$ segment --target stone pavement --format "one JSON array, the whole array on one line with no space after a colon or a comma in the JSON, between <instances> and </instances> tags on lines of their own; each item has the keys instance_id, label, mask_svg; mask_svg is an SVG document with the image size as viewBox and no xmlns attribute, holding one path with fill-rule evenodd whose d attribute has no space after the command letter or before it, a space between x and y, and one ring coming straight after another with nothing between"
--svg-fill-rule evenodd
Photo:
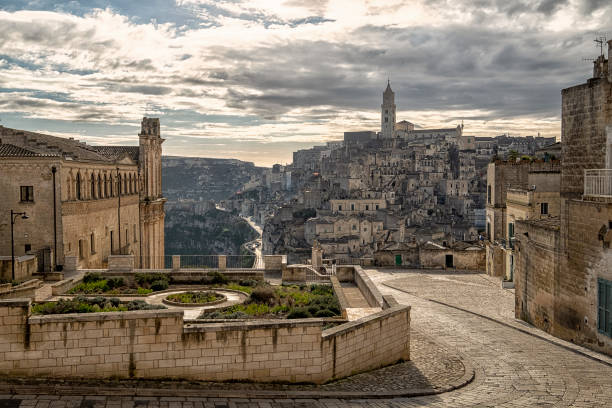
<instances>
[{"instance_id":1,"label":"stone pavement","mask_svg":"<svg viewBox=\"0 0 612 408\"><path fill-rule=\"evenodd\" d=\"M310 399L195 398L191 396L155 397L150 399L136 396L62 397L40 393L31 396L17 395L13 397L0 396L0 407L124 407L145 406L169 408L174 407L392 407L529 407L533 406L584 407L612 407L612 365L607 363L606 357L593 353L591 357L580 354L562 342L555 343L534 329L519 331L520 323L513 322L509 295L482 274L449 274L433 272L389 271L368 270L369 275L383 294L393 294L399 302L412 305L412 324L414 333L421 333L424 339L432 338L441 343L449 356L460 355L472 364L475 371L475 379L465 387L446 393L407 398L379 399L329 399L316 394ZM372 385L379 380L375 377L367 380ZM600 358L604 363L593 359Z\"/></svg>"}]
</instances>

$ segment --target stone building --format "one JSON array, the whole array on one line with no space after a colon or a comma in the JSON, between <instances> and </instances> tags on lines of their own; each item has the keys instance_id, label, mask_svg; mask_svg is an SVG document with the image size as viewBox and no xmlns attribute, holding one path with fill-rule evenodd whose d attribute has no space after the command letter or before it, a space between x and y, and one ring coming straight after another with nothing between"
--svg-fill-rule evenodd
<instances>
[{"instance_id":1,"label":"stone building","mask_svg":"<svg viewBox=\"0 0 612 408\"><path fill-rule=\"evenodd\" d=\"M601 55L595 62L593 76L585 83L562 90L562 148L560 218L516 222L516 270L515 274L516 316L529 322L556 336L594 349L612 355L612 123L612 65ZM612 40L607 51L612 52Z\"/></svg>"},{"instance_id":2,"label":"stone building","mask_svg":"<svg viewBox=\"0 0 612 408\"><path fill-rule=\"evenodd\" d=\"M489 166L488 183L492 203L487 203L487 230L491 230L487 244L487 258L486 269L488 274L492 276L501 276L507 281L513 281L515 260L514 255L515 227L517 221L539 219L559 216L560 210L560 165L558 161L546 162L499 162L493 163Z\"/></svg>"},{"instance_id":3,"label":"stone building","mask_svg":"<svg viewBox=\"0 0 612 408\"><path fill-rule=\"evenodd\" d=\"M163 265L164 245L164 202L161 187L161 143L159 119L143 118L138 146L91 146L77 140L0 127L0 197L0 213L4 214L0 223L0 255L11 254L9 211L27 212L29 219L19 220L15 226L15 252L17 256L29 253L39 255L39 270L50 271L61 265L67 268L100 268L105 266L110 254L135 254L136 266L159 267Z\"/></svg>"}]
</instances>

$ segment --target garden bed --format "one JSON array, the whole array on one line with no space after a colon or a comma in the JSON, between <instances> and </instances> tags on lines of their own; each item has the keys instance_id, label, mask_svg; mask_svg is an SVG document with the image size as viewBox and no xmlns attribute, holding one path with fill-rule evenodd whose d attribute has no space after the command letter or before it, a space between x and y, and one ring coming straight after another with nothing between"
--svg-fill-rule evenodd
<instances>
[{"instance_id":1,"label":"garden bed","mask_svg":"<svg viewBox=\"0 0 612 408\"><path fill-rule=\"evenodd\" d=\"M167 296L167 297L161 301L165 304L174 306L193 307L210 306L220 304L226 301L227 297L220 293L212 291L187 291L189 292L175 293Z\"/></svg>"},{"instance_id":2,"label":"garden bed","mask_svg":"<svg viewBox=\"0 0 612 408\"><path fill-rule=\"evenodd\" d=\"M92 297L76 296L75 298L69 299L62 299L58 301L41 303L32 305L31 311L33 315L65 314L70 313L85 313L108 312L134 311L139 310L149 310L166 309L166 307L161 305L152 305L140 300L134 300L127 302L121 302L118 298L98 297Z\"/></svg>"},{"instance_id":3,"label":"garden bed","mask_svg":"<svg viewBox=\"0 0 612 408\"><path fill-rule=\"evenodd\" d=\"M121 276L113 277L106 277L99 273L86 273L82 282L77 285L67 292L67 294L98 295L121 295L144 296L169 289L173 283L171 275L160 273L136 273L131 280ZM217 272L210 272L206 277L192 284L205 285L228 285L228 278ZM256 281L246 281L252 282L256 285ZM178 282L183 286L186 284Z\"/></svg>"},{"instance_id":4,"label":"garden bed","mask_svg":"<svg viewBox=\"0 0 612 408\"><path fill-rule=\"evenodd\" d=\"M292 319L316 317L340 317L341 313L340 306L331 286L327 285L291 285L273 286L263 283L253 287L246 287L235 285L232 289L241 290L250 294L249 299L243 304L234 305L222 310L212 311L204 311L200 317L202 319Z\"/></svg>"}]
</instances>

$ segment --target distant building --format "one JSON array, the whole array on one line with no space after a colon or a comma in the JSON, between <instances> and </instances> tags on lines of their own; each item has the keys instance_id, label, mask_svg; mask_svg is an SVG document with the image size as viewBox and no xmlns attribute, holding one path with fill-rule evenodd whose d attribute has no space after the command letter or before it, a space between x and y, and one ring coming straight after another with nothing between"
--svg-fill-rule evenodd
<instances>
[{"instance_id":1,"label":"distant building","mask_svg":"<svg viewBox=\"0 0 612 408\"><path fill-rule=\"evenodd\" d=\"M390 139L394 137L394 133L396 121L396 107L394 99L394 93L390 87L390 83L388 80L388 84L383 94L383 102L381 106L381 139Z\"/></svg>"}]
</instances>

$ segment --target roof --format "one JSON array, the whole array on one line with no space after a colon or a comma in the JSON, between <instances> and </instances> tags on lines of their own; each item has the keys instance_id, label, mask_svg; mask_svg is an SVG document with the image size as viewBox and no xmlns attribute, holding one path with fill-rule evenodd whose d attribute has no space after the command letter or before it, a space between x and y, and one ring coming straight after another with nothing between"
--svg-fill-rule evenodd
<instances>
[{"instance_id":1,"label":"roof","mask_svg":"<svg viewBox=\"0 0 612 408\"><path fill-rule=\"evenodd\" d=\"M97 152L110 159L114 160L118 160L127 155L133 161L137 162L139 157L139 146L92 146Z\"/></svg>"},{"instance_id":2,"label":"roof","mask_svg":"<svg viewBox=\"0 0 612 408\"><path fill-rule=\"evenodd\" d=\"M134 162L138 160L139 146L92 146L73 138L68 138L15 129L0 126L0 140L3 145L11 145L14 147L3 147L4 157L54 156L67 157L76 160L106 162L114 162L122 158L127 154Z\"/></svg>"},{"instance_id":3,"label":"roof","mask_svg":"<svg viewBox=\"0 0 612 408\"><path fill-rule=\"evenodd\" d=\"M412 244L412 245L405 243L401 242L397 243L398 242L393 242L386 246L381 249L381 251L400 251L413 250L417 248L416 244Z\"/></svg>"},{"instance_id":4,"label":"roof","mask_svg":"<svg viewBox=\"0 0 612 408\"><path fill-rule=\"evenodd\" d=\"M56 154L43 154L37 153L27 149L11 144L0 144L0 157L50 157L59 156Z\"/></svg>"}]
</instances>

